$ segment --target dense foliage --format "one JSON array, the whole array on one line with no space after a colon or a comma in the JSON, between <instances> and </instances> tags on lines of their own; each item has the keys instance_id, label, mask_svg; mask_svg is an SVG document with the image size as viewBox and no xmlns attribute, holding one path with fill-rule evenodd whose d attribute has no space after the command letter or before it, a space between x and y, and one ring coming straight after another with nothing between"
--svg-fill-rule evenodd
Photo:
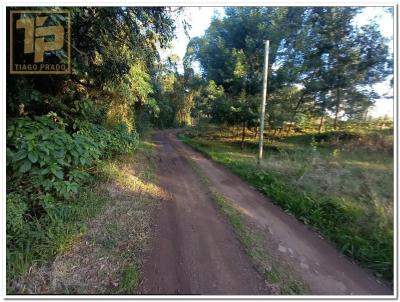
<instances>
[{"instance_id":1,"label":"dense foliage","mask_svg":"<svg viewBox=\"0 0 400 302\"><path fill-rule=\"evenodd\" d=\"M70 193L76 193L78 190L78 184L87 174L83 170L92 164L101 154L99 149L96 145L93 140L86 136L76 133L69 135L61 126L57 124L47 116L38 117L33 120L29 118L20 118L14 119L7 129L8 144L7 155L7 172L9 187L10 190L21 190L32 201L35 196L51 192L65 197Z\"/></svg>"},{"instance_id":2,"label":"dense foliage","mask_svg":"<svg viewBox=\"0 0 400 302\"><path fill-rule=\"evenodd\" d=\"M166 47L174 36L174 16L180 12L168 8L94 7L70 8L72 29L72 74L68 76L21 76L7 75L7 171L9 192L22 192L30 201L30 207L37 207L36 197L48 193L62 198L78 191L78 185L87 175L86 171L99 158L112 156L133 151L138 143L138 131L145 130L136 124L135 118L139 116L144 124L146 119L157 118L159 108L154 98L153 72L158 67L159 61L158 48Z\"/></svg>"}]
</instances>

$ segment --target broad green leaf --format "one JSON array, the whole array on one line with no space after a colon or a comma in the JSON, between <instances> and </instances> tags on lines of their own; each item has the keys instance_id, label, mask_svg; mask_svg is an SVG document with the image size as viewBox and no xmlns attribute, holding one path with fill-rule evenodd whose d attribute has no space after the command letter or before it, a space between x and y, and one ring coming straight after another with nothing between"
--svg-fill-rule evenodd
<instances>
[{"instance_id":1,"label":"broad green leaf","mask_svg":"<svg viewBox=\"0 0 400 302\"><path fill-rule=\"evenodd\" d=\"M15 155L12 161L15 162L16 162L22 159L26 158L27 154L27 151L24 149L22 149L18 151Z\"/></svg>"},{"instance_id":2,"label":"broad green leaf","mask_svg":"<svg viewBox=\"0 0 400 302\"><path fill-rule=\"evenodd\" d=\"M53 172L53 173L57 178L62 179L63 179L64 174L62 170L58 170L58 169L54 171Z\"/></svg>"},{"instance_id":3,"label":"broad green leaf","mask_svg":"<svg viewBox=\"0 0 400 302\"><path fill-rule=\"evenodd\" d=\"M36 163L38 160L38 153L34 152L30 152L29 154L28 152L28 158L32 163Z\"/></svg>"},{"instance_id":4,"label":"broad green leaf","mask_svg":"<svg viewBox=\"0 0 400 302\"><path fill-rule=\"evenodd\" d=\"M19 171L21 173L25 173L31 169L31 162L27 160L25 160L19 168L18 172Z\"/></svg>"}]
</instances>

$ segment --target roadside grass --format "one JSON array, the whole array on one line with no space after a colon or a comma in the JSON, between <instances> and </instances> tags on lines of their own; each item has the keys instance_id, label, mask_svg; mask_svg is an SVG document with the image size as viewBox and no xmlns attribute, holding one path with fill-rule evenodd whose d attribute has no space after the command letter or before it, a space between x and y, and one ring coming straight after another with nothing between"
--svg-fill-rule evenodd
<instances>
[{"instance_id":1,"label":"roadside grass","mask_svg":"<svg viewBox=\"0 0 400 302\"><path fill-rule=\"evenodd\" d=\"M138 269L135 264L131 264L124 269L122 273L122 277L121 284L118 291L117 290L117 294L123 294L130 295L135 294L138 287L139 286L140 278Z\"/></svg>"},{"instance_id":2,"label":"roadside grass","mask_svg":"<svg viewBox=\"0 0 400 302\"><path fill-rule=\"evenodd\" d=\"M209 192L216 205L231 226L238 239L244 247L245 251L252 261L255 268L263 277L271 291L271 294L294 295L303 295L309 292L305 283L300 280L289 267L278 261L273 260L267 249L268 243L263 235L262 231L251 225L239 211L233 207L232 203L222 194L214 188L207 177L193 161L190 161L190 165L206 187L209 188Z\"/></svg>"},{"instance_id":3,"label":"roadside grass","mask_svg":"<svg viewBox=\"0 0 400 302\"><path fill-rule=\"evenodd\" d=\"M18 276L14 271L8 271L8 294L136 294L140 281L141 259L149 238L150 230L150 213L152 206L157 203L157 196L161 194L156 185L155 166L153 159L153 144L143 140L133 155L119 157L115 159L104 161L98 164L96 177L86 189L90 193L84 192L79 194L90 194L86 206L81 200L77 201L76 210L69 219L60 219L57 226L38 231L47 234L55 233L48 237L47 245L35 241L32 247L35 253L27 252L30 262L26 261Z\"/></svg>"},{"instance_id":4,"label":"roadside grass","mask_svg":"<svg viewBox=\"0 0 400 302\"><path fill-rule=\"evenodd\" d=\"M373 139L369 138L368 134L358 135L351 133L344 139L337 139L338 135L330 134L333 138L322 139L315 134L307 134L266 140L265 155L260 168L256 161L257 143L254 138L247 141L245 149L241 151L239 140L229 133L220 129L210 129L190 129L180 136L183 141L222 165L241 177L267 196L274 202L306 224L318 230L322 235L336 243L340 250L377 274L392 282L393 278L393 158L391 142L393 138L389 131L372 135Z\"/></svg>"},{"instance_id":5,"label":"roadside grass","mask_svg":"<svg viewBox=\"0 0 400 302\"><path fill-rule=\"evenodd\" d=\"M29 269L33 265L37 266L46 263L47 260L53 258L59 253L66 251L86 230L87 226L84 222L85 219L93 217L102 209L106 201L102 193L102 190L94 187L92 183L77 195L76 199L67 204L63 203L56 203L53 208L47 210L49 214L41 219L37 219L27 220L23 225L17 238L13 237L13 249L7 249L6 256L7 294L13 294L22 290L21 285L18 281Z\"/></svg>"}]
</instances>

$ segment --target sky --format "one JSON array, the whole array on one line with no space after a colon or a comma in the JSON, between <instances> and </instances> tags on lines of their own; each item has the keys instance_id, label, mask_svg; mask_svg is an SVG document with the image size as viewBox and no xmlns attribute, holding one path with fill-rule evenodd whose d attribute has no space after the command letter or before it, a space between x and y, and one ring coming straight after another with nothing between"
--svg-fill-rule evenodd
<instances>
[{"instance_id":1,"label":"sky","mask_svg":"<svg viewBox=\"0 0 400 302\"><path fill-rule=\"evenodd\" d=\"M212 16L216 14L222 16L224 15L223 7L186 7L184 12L177 21L177 36L172 43L171 48L161 54L161 58L165 58L172 54L178 55L180 59L178 70L183 73L182 60L185 54L187 45L190 39L191 38L203 35L210 24ZM391 51L393 52L393 16L385 12L382 7L367 7L355 18L354 22L360 27L370 22L375 18L380 27L382 35L390 39L389 46ZM374 107L369 110L369 115L376 117L388 115L389 116L393 116L393 98L384 98L377 100ZM387 81L386 83L378 83L373 86L376 91L381 95L386 94L393 97L393 87L392 89ZM185 35L183 28L181 24L184 17L191 26L189 33L190 38Z\"/></svg>"},{"instance_id":2,"label":"sky","mask_svg":"<svg viewBox=\"0 0 400 302\"><path fill-rule=\"evenodd\" d=\"M181 60L178 66L178 71L183 72L182 60L186 52L186 48L188 43L190 39L194 37L203 35L210 24L212 16L215 14L223 15L224 11L223 7L185 7L184 14L181 14L177 22L177 29L176 33L177 37L173 40L171 48L160 55L162 58L166 58L169 55L174 54L178 55ZM190 38L187 37L181 25L181 22L184 17L190 25L191 23L191 29L189 30L189 34Z\"/></svg>"}]
</instances>

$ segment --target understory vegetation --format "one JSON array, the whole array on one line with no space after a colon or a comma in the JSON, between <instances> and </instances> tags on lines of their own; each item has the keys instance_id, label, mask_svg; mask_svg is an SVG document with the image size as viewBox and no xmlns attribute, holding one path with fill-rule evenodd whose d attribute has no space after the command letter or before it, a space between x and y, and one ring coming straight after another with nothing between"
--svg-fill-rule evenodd
<instances>
[{"instance_id":1,"label":"understory vegetation","mask_svg":"<svg viewBox=\"0 0 400 302\"><path fill-rule=\"evenodd\" d=\"M21 294L137 294L141 276L140 270L142 263L143 254L147 247L150 231L150 212L153 206L157 204L162 194L156 183L153 158L153 144L143 140L132 155L122 155L97 163L94 181L85 187L74 201L54 203L43 218L32 223L22 223L24 234L13 234L18 240L19 246L14 246L8 262L9 292ZM16 263L15 258L21 255L21 261ZM22 250L20 246L29 248Z\"/></svg>"},{"instance_id":2,"label":"understory vegetation","mask_svg":"<svg viewBox=\"0 0 400 302\"><path fill-rule=\"evenodd\" d=\"M49 259L68 248L76 235L83 231L83 221L99 212L105 199L96 187L96 175L98 168L104 160L123 154L132 154L138 146L138 134L134 132L129 132L125 125L107 127L87 121L76 131L68 131L63 119L54 112L50 112L46 115L29 117L18 117L9 119L7 127L7 274L9 286L17 278L27 271L32 264Z\"/></svg>"},{"instance_id":3,"label":"understory vegetation","mask_svg":"<svg viewBox=\"0 0 400 302\"><path fill-rule=\"evenodd\" d=\"M295 134L279 136L269 136L265 143L264 158L259 167L257 163L258 144L256 138L246 140L245 148L241 149L240 136L234 128L226 127L205 126L201 124L196 128L185 131L182 137L183 141L189 144L241 177L267 196L274 202L306 224L317 230L325 237L336 243L340 250L387 280L392 280L393 274L393 130L389 129L334 131L322 133Z\"/></svg>"},{"instance_id":4,"label":"understory vegetation","mask_svg":"<svg viewBox=\"0 0 400 302\"><path fill-rule=\"evenodd\" d=\"M70 244L74 234L82 231L82 219L96 214L105 200L98 191L93 187L95 180L89 173L93 174L103 158L107 158L110 154L132 153L138 145L137 135L128 133L125 128L113 129L108 130L99 126L96 132L79 131L71 135L65 131L65 126L60 118L53 113L32 119L28 117L10 120L7 131L8 144L7 149L7 181L8 185L7 204L7 274L10 280L22 274L35 262L41 261L53 256L67 248Z\"/></svg>"}]
</instances>

